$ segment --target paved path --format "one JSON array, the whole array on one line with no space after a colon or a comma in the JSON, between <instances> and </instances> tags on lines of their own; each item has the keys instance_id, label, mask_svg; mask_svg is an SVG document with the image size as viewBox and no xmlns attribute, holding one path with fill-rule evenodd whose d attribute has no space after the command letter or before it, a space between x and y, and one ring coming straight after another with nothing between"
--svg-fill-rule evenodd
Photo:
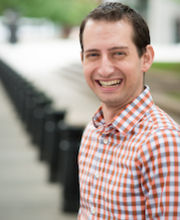
<instances>
[{"instance_id":1,"label":"paved path","mask_svg":"<svg viewBox=\"0 0 180 220\"><path fill-rule=\"evenodd\" d=\"M65 215L60 211L61 193L60 185L47 183L47 170L45 164L38 161L36 148L31 143L29 137L26 133L13 108L0 83L0 159L0 220L73 220L77 219L76 215Z\"/></svg>"}]
</instances>

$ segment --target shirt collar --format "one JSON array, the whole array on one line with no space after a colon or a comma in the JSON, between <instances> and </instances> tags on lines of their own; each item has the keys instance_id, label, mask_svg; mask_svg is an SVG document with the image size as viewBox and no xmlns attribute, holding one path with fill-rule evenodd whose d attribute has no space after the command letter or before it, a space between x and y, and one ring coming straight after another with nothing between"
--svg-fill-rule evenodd
<instances>
[{"instance_id":1,"label":"shirt collar","mask_svg":"<svg viewBox=\"0 0 180 220\"><path fill-rule=\"evenodd\" d=\"M112 120L108 125L105 125L105 122L102 110L102 107L100 107L93 117L93 123L96 128L102 127L107 127L112 126L119 130L122 133L128 133L144 115L151 107L154 103L152 97L150 93L150 90L148 86L145 86L145 88L143 92L136 98L130 103L120 110L120 111Z\"/></svg>"}]
</instances>

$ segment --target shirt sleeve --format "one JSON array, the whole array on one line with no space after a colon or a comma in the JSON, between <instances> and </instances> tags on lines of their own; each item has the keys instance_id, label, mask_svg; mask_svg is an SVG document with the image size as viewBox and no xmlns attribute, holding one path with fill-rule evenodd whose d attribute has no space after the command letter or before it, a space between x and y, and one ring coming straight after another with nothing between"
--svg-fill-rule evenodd
<instances>
[{"instance_id":1,"label":"shirt sleeve","mask_svg":"<svg viewBox=\"0 0 180 220\"><path fill-rule=\"evenodd\" d=\"M142 189L144 193L145 197L145 211L146 219L180 219L180 156L180 131L170 130L160 130L151 134L146 143L144 147L143 145L140 155L142 176L141 177L141 181Z\"/></svg>"}]
</instances>

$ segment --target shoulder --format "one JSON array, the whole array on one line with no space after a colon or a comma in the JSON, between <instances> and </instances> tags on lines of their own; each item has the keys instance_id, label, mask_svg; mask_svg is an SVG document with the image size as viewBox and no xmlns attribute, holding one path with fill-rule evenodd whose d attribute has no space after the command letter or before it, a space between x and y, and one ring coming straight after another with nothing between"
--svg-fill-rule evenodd
<instances>
[{"instance_id":1,"label":"shoulder","mask_svg":"<svg viewBox=\"0 0 180 220\"><path fill-rule=\"evenodd\" d=\"M166 126L162 126L152 130L152 131L146 139L146 140L143 145L139 148L138 155L138 159L141 165L146 167L153 166L159 166L164 161L170 161L179 161L180 159L180 130L170 127Z\"/></svg>"},{"instance_id":2,"label":"shoulder","mask_svg":"<svg viewBox=\"0 0 180 220\"><path fill-rule=\"evenodd\" d=\"M153 105L151 109L144 114L144 115L139 122L137 127L136 128L138 129L137 132L140 131L144 132L146 134L146 138L145 142L152 141L150 140L155 138L160 138L167 133L169 133L173 135L173 133L175 133L179 134L180 130L180 125L179 125L165 112L157 106L155 105Z\"/></svg>"},{"instance_id":3,"label":"shoulder","mask_svg":"<svg viewBox=\"0 0 180 220\"><path fill-rule=\"evenodd\" d=\"M84 130L84 134L85 134L92 130L95 130L95 127L92 120L90 121L89 122L86 126Z\"/></svg>"},{"instance_id":4,"label":"shoulder","mask_svg":"<svg viewBox=\"0 0 180 220\"><path fill-rule=\"evenodd\" d=\"M159 146L163 147L172 146L179 146L180 148L180 130L178 128L174 128L166 126L162 127L159 127L154 130L149 136L146 141L146 146L155 147Z\"/></svg>"},{"instance_id":5,"label":"shoulder","mask_svg":"<svg viewBox=\"0 0 180 220\"><path fill-rule=\"evenodd\" d=\"M162 156L165 153L178 151L180 156L180 126L166 113L158 107L154 106L146 115L144 119L143 118L143 123L147 123L146 129L148 127L147 132L148 130L148 136L147 134L143 143L139 148L138 152L140 161L141 160L148 160L153 158Z\"/></svg>"},{"instance_id":6,"label":"shoulder","mask_svg":"<svg viewBox=\"0 0 180 220\"><path fill-rule=\"evenodd\" d=\"M147 144L149 146L157 145L158 143L162 143L167 141L166 137L175 136L179 137L180 127L170 116L154 104L151 109L145 113L135 128L135 132L141 136L142 138L142 143L139 149L142 149L143 146L146 148Z\"/></svg>"},{"instance_id":7,"label":"shoulder","mask_svg":"<svg viewBox=\"0 0 180 220\"><path fill-rule=\"evenodd\" d=\"M91 136L93 132L94 130L95 132L95 127L92 120L86 125L86 126L83 132L82 139L83 140L86 138Z\"/></svg>"},{"instance_id":8,"label":"shoulder","mask_svg":"<svg viewBox=\"0 0 180 220\"><path fill-rule=\"evenodd\" d=\"M180 130L180 126L173 120L171 116L170 116L164 111L162 109L155 105L153 105L153 106L149 112L148 112L147 116L153 125L153 129L162 130L166 129L169 130L167 129L174 130Z\"/></svg>"},{"instance_id":9,"label":"shoulder","mask_svg":"<svg viewBox=\"0 0 180 220\"><path fill-rule=\"evenodd\" d=\"M146 115L148 115L146 119L149 123L149 125L151 128L149 134L146 139L145 142L145 146L148 147L152 148L155 147L155 149L159 146L163 147L170 146L180 146L180 126L165 112L161 109L155 105L154 105L150 112Z\"/></svg>"}]
</instances>

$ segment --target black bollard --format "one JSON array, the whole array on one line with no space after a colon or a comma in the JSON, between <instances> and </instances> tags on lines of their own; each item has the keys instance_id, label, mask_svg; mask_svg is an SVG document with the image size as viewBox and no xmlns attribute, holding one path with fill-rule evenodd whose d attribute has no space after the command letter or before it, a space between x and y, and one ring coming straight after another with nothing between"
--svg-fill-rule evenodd
<instances>
[{"instance_id":1,"label":"black bollard","mask_svg":"<svg viewBox=\"0 0 180 220\"><path fill-rule=\"evenodd\" d=\"M51 106L52 102L52 100L43 95L44 96L37 97L37 99L35 101L35 107L33 110L31 121L31 129L33 136L32 135L33 139L32 137L33 142L36 144L39 149L39 159L42 160L41 155L42 155L41 151L43 150L43 144L42 144L44 136L44 128L46 112L46 109Z\"/></svg>"},{"instance_id":2,"label":"black bollard","mask_svg":"<svg viewBox=\"0 0 180 220\"><path fill-rule=\"evenodd\" d=\"M61 207L64 212L77 212L79 208L79 187L78 174L78 170L77 157L81 138L84 127L68 126L64 124L61 124L60 129L61 137L60 146L59 144L60 150L59 154L60 166L59 172L60 183L62 184L63 190L63 207Z\"/></svg>"},{"instance_id":3,"label":"black bollard","mask_svg":"<svg viewBox=\"0 0 180 220\"><path fill-rule=\"evenodd\" d=\"M42 155L42 159L48 163L48 180L51 182L57 182L58 180L59 159L59 142L61 137L60 134L58 126L61 123L63 123L66 113L66 110L56 111L52 109L48 109L47 111L45 125L44 129L45 129L44 141L43 146L44 144L44 150Z\"/></svg>"}]
</instances>

